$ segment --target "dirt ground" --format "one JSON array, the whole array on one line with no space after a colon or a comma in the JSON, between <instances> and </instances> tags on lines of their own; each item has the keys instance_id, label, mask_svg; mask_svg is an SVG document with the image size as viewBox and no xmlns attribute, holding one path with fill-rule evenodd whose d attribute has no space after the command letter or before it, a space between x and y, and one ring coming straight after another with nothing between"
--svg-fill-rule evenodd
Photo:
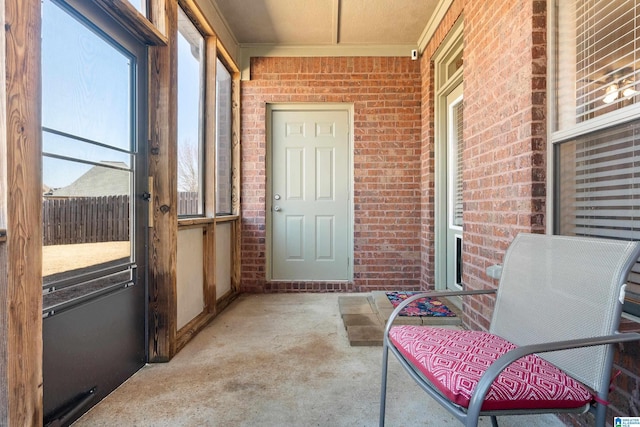
<instances>
[{"instance_id":1,"label":"dirt ground","mask_svg":"<svg viewBox=\"0 0 640 427\"><path fill-rule=\"evenodd\" d=\"M45 276L66 271L78 269L119 259L130 255L130 242L126 241L121 241L117 242L110 242L43 246L43 263L42 274Z\"/></svg>"}]
</instances>

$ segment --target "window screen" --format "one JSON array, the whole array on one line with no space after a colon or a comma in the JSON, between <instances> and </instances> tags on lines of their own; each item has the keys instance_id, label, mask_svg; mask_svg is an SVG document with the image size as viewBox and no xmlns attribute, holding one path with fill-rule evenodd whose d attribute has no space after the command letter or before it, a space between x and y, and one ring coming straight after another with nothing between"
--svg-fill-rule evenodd
<instances>
[{"instance_id":1,"label":"window screen","mask_svg":"<svg viewBox=\"0 0 640 427\"><path fill-rule=\"evenodd\" d=\"M178 212L179 216L203 216L204 210L202 167L204 154L203 143L203 132L204 66L204 57L203 53L204 39L183 11L179 8L178 25L178 117L177 154Z\"/></svg>"},{"instance_id":2,"label":"window screen","mask_svg":"<svg viewBox=\"0 0 640 427\"><path fill-rule=\"evenodd\" d=\"M232 103L232 76L220 59L217 59L216 80L216 214L221 215L232 214Z\"/></svg>"}]
</instances>

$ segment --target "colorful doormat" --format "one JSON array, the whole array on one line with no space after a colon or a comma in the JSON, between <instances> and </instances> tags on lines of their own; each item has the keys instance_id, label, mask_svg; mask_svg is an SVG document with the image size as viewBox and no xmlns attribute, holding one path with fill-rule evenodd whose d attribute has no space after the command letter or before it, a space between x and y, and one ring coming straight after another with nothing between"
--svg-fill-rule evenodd
<instances>
[{"instance_id":1,"label":"colorful doormat","mask_svg":"<svg viewBox=\"0 0 640 427\"><path fill-rule=\"evenodd\" d=\"M400 312L399 316L411 316L434 317L456 317L456 314L440 301L431 297L427 297L425 298L421 298L411 303ZM398 306L404 300L418 293L419 292L385 292L388 298L394 308Z\"/></svg>"}]
</instances>

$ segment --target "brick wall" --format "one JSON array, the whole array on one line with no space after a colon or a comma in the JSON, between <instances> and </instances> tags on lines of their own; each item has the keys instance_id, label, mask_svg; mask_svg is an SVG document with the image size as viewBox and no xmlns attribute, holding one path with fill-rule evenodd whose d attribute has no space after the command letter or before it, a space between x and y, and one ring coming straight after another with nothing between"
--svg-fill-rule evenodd
<instances>
[{"instance_id":1,"label":"brick wall","mask_svg":"<svg viewBox=\"0 0 640 427\"><path fill-rule=\"evenodd\" d=\"M317 57L313 58L253 58L251 62L251 80L242 83L242 290L255 292L272 291L333 291L399 288L418 288L420 275L420 103L420 63L409 58L369 57ZM266 104L271 103L348 103L354 106L354 279L353 285L335 283L266 283L266 253L267 249L265 208L266 176Z\"/></svg>"},{"instance_id":2,"label":"brick wall","mask_svg":"<svg viewBox=\"0 0 640 427\"><path fill-rule=\"evenodd\" d=\"M545 96L546 68L545 36L546 26L545 2L525 0L504 2L499 0L479 2L459 0L453 3L422 56L422 171L423 183L422 264L422 288L433 287L435 266L432 244L435 232L433 219L434 135L434 80L433 55L457 19L464 19L464 129L463 176L464 184L463 281L470 290L494 287L498 284L484 274L486 267L500 262L505 249L516 234L521 231L544 232L546 152L546 100ZM492 297L469 298L465 308L465 323L472 329L488 329L493 305Z\"/></svg>"},{"instance_id":3,"label":"brick wall","mask_svg":"<svg viewBox=\"0 0 640 427\"><path fill-rule=\"evenodd\" d=\"M434 120L434 93L432 57L457 19L464 18L464 102L465 114L464 135L466 147L464 153L464 281L469 289L493 288L498 284L484 275L486 267L501 261L504 251L514 236L520 231L545 232L546 157L546 1L528 0L514 1L490 0L482 2L456 0L452 5L423 54L421 61L422 87L422 140L421 149L422 201L421 250L422 288L433 288L434 272L433 240L434 236ZM606 423L611 424L614 416L640 416L640 367L637 362L640 351L640 343L628 343L617 348L613 370L622 372L614 382ZM465 304L465 324L472 329L487 329L494 305L491 298L469 298ZM568 425L583 426L593 425L593 416L562 415L560 419ZM626 327L638 331L638 323L626 322Z\"/></svg>"},{"instance_id":4,"label":"brick wall","mask_svg":"<svg viewBox=\"0 0 640 427\"><path fill-rule=\"evenodd\" d=\"M629 416L640 417L640 362L640 341L619 345L614 357L614 372L620 371L620 375L615 378L613 385L615 386L609 396L610 405L608 413L608 423L611 423L613 417L620 416ZM632 321L623 320L620 331L629 331L640 332L640 325Z\"/></svg>"},{"instance_id":5,"label":"brick wall","mask_svg":"<svg viewBox=\"0 0 640 427\"><path fill-rule=\"evenodd\" d=\"M455 0L418 62L403 58L259 58L252 61L252 80L242 83L243 188L242 282L244 290L260 292L278 290L368 290L386 287L434 288L434 184L435 176L433 55L457 19L464 19L465 150L464 155L464 282L470 289L495 288L497 283L485 275L485 267L499 262L512 238L520 231L545 232L546 161L546 0L487 0L482 2ZM355 279L353 288L341 284L274 284L265 282L265 188L265 105L270 102L353 102L355 113ZM609 423L614 415L638 416L640 410L639 347L635 342L620 348L616 354L616 366L622 373L616 380L611 399ZM471 329L487 329L492 312L492 298L473 298L465 302L465 324ZM575 417L561 416L568 425L592 425L590 416Z\"/></svg>"},{"instance_id":6,"label":"brick wall","mask_svg":"<svg viewBox=\"0 0 640 427\"><path fill-rule=\"evenodd\" d=\"M421 98L421 113L422 117L421 132L421 240L421 289L435 289L435 249L434 245L436 233L435 226L435 144L434 114L435 104L434 70L433 55L444 40L454 24L460 17L464 7L465 1L461 0L456 0L451 6L423 52L420 60L422 85Z\"/></svg>"}]
</instances>

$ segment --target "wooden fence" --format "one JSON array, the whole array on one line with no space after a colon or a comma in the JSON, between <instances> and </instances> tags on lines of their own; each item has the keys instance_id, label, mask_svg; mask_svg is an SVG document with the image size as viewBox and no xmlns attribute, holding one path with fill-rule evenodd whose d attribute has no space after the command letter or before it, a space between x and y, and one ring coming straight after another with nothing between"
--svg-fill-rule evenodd
<instances>
[{"instance_id":1,"label":"wooden fence","mask_svg":"<svg viewBox=\"0 0 640 427\"><path fill-rule=\"evenodd\" d=\"M129 241L129 196L125 195L118 196L90 197L63 199L43 199L43 245L56 245L80 243L91 243L113 241Z\"/></svg>"},{"instance_id":2,"label":"wooden fence","mask_svg":"<svg viewBox=\"0 0 640 427\"><path fill-rule=\"evenodd\" d=\"M200 209L199 196L198 192L178 192L178 215L197 215L202 212L198 212Z\"/></svg>"},{"instance_id":3,"label":"wooden fence","mask_svg":"<svg viewBox=\"0 0 640 427\"><path fill-rule=\"evenodd\" d=\"M43 246L83 243L92 243L114 241L129 241L129 195L120 195L119 196L83 197L63 199L47 198L43 199ZM178 214L183 215L197 215L199 205L197 192L178 192Z\"/></svg>"}]
</instances>

